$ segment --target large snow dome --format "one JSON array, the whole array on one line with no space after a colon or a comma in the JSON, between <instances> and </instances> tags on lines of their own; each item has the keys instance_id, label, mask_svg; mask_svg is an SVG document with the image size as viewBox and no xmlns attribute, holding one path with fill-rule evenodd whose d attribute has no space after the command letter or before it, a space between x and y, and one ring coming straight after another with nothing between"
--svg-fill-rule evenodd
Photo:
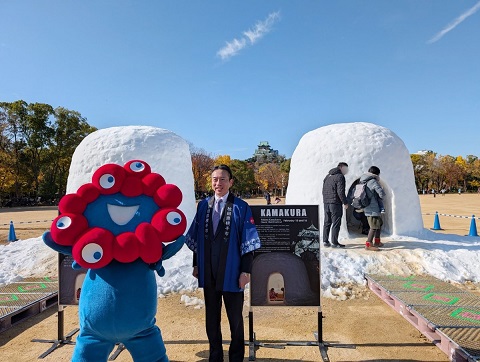
<instances>
[{"instance_id":1,"label":"large snow dome","mask_svg":"<svg viewBox=\"0 0 480 362\"><path fill-rule=\"evenodd\" d=\"M72 157L67 184L67 193L74 193L82 184L90 182L94 171L99 167L108 163L115 163L123 166L128 160L137 159L145 161L151 166L152 172L161 174L168 183L176 184L181 190L183 194L183 201L179 207L187 217L187 224L190 225L196 210L195 205L194 186L191 159L188 143L183 139L169 130L146 126L124 126L101 129L90 134L79 144Z\"/></svg>"},{"instance_id":2,"label":"large snow dome","mask_svg":"<svg viewBox=\"0 0 480 362\"><path fill-rule=\"evenodd\" d=\"M384 127L369 123L345 123L328 125L306 133L301 139L292 156L290 173L286 199L286 204L320 204L320 216L322 224L324 219L322 189L323 181L329 170L337 166L339 162L346 162L349 166L349 172L346 176L346 192L373 164L381 169L380 182L387 195L384 201L386 209L383 232L387 234L400 235L415 234L424 229L418 195L416 189L410 155L403 141L392 131ZM352 214L353 210L350 206L343 218L340 234L341 238L358 236L359 228L358 223Z\"/></svg>"}]
</instances>

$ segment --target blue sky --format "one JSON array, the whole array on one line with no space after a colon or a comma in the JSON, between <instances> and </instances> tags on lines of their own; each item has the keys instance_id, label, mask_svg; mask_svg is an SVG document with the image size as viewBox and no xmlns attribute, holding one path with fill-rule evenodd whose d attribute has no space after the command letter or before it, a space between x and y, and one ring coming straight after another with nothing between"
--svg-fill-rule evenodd
<instances>
[{"instance_id":1,"label":"blue sky","mask_svg":"<svg viewBox=\"0 0 480 362\"><path fill-rule=\"evenodd\" d=\"M39 0L21 1L0 0L0 101L42 102L78 111L96 128L136 124L149 125L170 129L194 144L214 154L229 154L234 158L244 159L251 156L259 141L265 140L289 158L303 134L324 125L339 122L368 121L390 128L402 138L411 152L429 148L443 154L480 156L480 0L331 1L253 0L232 1L132 0Z\"/></svg>"}]
</instances>

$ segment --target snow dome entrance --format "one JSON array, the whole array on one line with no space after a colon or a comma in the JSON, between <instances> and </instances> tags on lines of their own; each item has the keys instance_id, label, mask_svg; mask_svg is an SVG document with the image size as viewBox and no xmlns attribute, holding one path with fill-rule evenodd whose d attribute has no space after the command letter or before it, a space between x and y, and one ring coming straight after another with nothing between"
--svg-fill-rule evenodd
<instances>
[{"instance_id":1,"label":"snow dome entrance","mask_svg":"<svg viewBox=\"0 0 480 362\"><path fill-rule=\"evenodd\" d=\"M320 220L323 224L324 216L322 189L323 180L330 170L337 166L339 162L346 162L349 166L349 172L346 176L346 183L347 191L353 183L373 165L381 168L380 183L387 194L384 203L387 210L384 219L383 234L406 235L415 234L423 230L423 223L410 154L402 140L390 130L384 127L369 123L345 123L328 125L306 133L301 139L292 156L288 187L286 197L286 204L319 204ZM346 212L342 223L340 233L340 239L355 237L349 233L347 218L350 212ZM324 232L321 226L319 232Z\"/></svg>"},{"instance_id":2,"label":"snow dome entrance","mask_svg":"<svg viewBox=\"0 0 480 362\"><path fill-rule=\"evenodd\" d=\"M363 212L357 212L350 204L349 207L345 212L346 216L347 228L349 236L353 238L360 237L367 234L369 228L367 218ZM381 216L384 223L382 227L382 234L387 235L392 235L392 212L391 191L387 184L380 179L380 184L387 195L384 200L385 213ZM355 187L359 182L360 178L358 177L349 187L347 186L347 195L353 195L353 191Z\"/></svg>"},{"instance_id":3,"label":"snow dome entrance","mask_svg":"<svg viewBox=\"0 0 480 362\"><path fill-rule=\"evenodd\" d=\"M267 287L268 298L269 304L283 304L285 297L285 284L283 276L279 273L272 273L269 277Z\"/></svg>"}]
</instances>

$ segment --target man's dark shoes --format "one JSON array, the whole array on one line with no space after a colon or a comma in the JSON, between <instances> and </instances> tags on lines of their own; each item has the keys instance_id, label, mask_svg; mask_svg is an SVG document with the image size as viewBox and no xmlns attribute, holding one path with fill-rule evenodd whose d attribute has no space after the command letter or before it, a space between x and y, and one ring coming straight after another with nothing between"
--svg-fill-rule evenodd
<instances>
[{"instance_id":1,"label":"man's dark shoes","mask_svg":"<svg viewBox=\"0 0 480 362\"><path fill-rule=\"evenodd\" d=\"M344 244L336 243L337 244L333 243L332 242L332 247L335 248L345 248L345 245Z\"/></svg>"},{"instance_id":2,"label":"man's dark shoes","mask_svg":"<svg viewBox=\"0 0 480 362\"><path fill-rule=\"evenodd\" d=\"M332 245L328 242L324 242L323 245L324 243L324 247L329 247Z\"/></svg>"}]
</instances>

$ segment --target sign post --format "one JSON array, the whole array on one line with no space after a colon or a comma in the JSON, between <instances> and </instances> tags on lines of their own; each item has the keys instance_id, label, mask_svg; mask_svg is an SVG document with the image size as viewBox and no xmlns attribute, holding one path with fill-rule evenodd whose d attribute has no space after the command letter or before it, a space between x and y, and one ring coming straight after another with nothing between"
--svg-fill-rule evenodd
<instances>
[{"instance_id":1,"label":"sign post","mask_svg":"<svg viewBox=\"0 0 480 362\"><path fill-rule=\"evenodd\" d=\"M86 269L74 270L71 266L74 259L70 256L58 253L58 272L59 276L58 281L59 285L57 321L57 339L55 340L33 339L32 342L48 343L52 343L52 346L37 358L43 359L55 350L67 344L72 345L76 343L72 341L73 336L80 330L76 328L64 336L64 308L68 305L78 305L79 295L66 292L69 290L75 289L77 285L82 285L84 277L86 273ZM84 276L80 278L79 284L71 285L70 283L73 276L76 278L79 274Z\"/></svg>"},{"instance_id":2,"label":"sign post","mask_svg":"<svg viewBox=\"0 0 480 362\"><path fill-rule=\"evenodd\" d=\"M262 246L255 253L252 268L250 288L251 304L249 314L249 360L255 361L255 347L260 346L278 348L278 345L264 345L258 342L253 327L253 307L279 307L283 306L294 307L318 307L318 330L315 334L317 342L304 342L282 341L283 346L291 345L300 346L319 346L323 362L328 362L327 347L334 347L353 348L346 345L332 345L323 341L322 315L320 291L320 276L321 272L320 257L319 212L318 205L267 205L263 206L251 206L254 221L260 237Z\"/></svg>"}]
</instances>

